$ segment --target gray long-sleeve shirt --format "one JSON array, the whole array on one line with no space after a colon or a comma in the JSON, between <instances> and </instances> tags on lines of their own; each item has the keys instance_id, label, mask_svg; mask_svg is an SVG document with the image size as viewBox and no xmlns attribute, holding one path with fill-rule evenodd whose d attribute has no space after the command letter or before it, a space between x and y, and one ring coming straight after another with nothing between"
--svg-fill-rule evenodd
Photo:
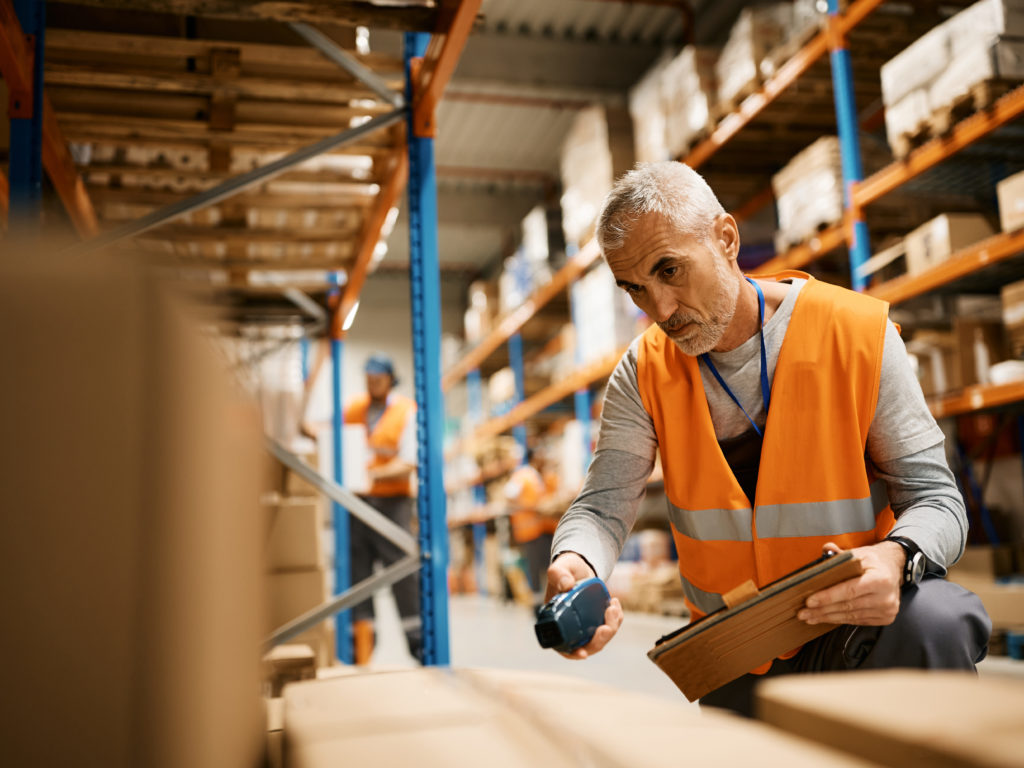
<instances>
[{"instance_id":1,"label":"gray long-sleeve shirt","mask_svg":"<svg viewBox=\"0 0 1024 768\"><path fill-rule=\"evenodd\" d=\"M890 322L885 336L878 401L867 439L867 451L879 478L886 483L889 499L897 521L892 533L914 540L927 556L930 570L941 574L962 555L967 529L966 511L945 458L944 436L929 411L896 328ZM601 578L608 578L634 523L657 453L657 439L652 420L642 405L637 378L637 351L639 343L636 339L617 366L607 385L597 448L583 488L558 525L551 552L576 551L591 563ZM710 357L751 418L763 429L766 419L760 388L760 342L757 334L735 349ZM717 439L735 437L749 429L749 421L702 365L701 372ZM772 381L778 356L799 291L807 281L795 278L783 302L764 326L769 377Z\"/></svg>"}]
</instances>

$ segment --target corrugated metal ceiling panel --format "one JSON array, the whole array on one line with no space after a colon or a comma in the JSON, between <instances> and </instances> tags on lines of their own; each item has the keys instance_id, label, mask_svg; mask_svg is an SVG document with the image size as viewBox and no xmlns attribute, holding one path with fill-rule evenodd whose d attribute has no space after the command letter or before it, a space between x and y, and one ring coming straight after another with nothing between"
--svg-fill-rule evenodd
<instances>
[{"instance_id":1,"label":"corrugated metal ceiling panel","mask_svg":"<svg viewBox=\"0 0 1024 768\"><path fill-rule=\"evenodd\" d=\"M582 38L594 37L607 40L617 39L659 43L679 40L683 30L683 12L672 6L593 0L485 0L482 10L487 28L534 34L552 34L559 36Z\"/></svg>"}]
</instances>

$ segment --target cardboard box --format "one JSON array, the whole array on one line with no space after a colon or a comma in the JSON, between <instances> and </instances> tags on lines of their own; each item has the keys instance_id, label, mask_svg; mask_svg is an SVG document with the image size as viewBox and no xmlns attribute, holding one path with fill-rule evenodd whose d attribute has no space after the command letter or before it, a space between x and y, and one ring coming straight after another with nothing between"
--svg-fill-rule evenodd
<instances>
[{"instance_id":1,"label":"cardboard box","mask_svg":"<svg viewBox=\"0 0 1024 768\"><path fill-rule=\"evenodd\" d=\"M1024 356L1024 280L1003 286L1001 294L1003 324L1007 332L1011 353L1016 357Z\"/></svg>"},{"instance_id":2,"label":"cardboard box","mask_svg":"<svg viewBox=\"0 0 1024 768\"><path fill-rule=\"evenodd\" d=\"M967 547L959 560L949 570L949 579L959 583L961 577L972 578L979 578L991 580L997 577L1011 574L1014 570L1014 555L1013 548L1007 545L996 546L988 545L975 545Z\"/></svg>"},{"instance_id":3,"label":"cardboard box","mask_svg":"<svg viewBox=\"0 0 1024 768\"><path fill-rule=\"evenodd\" d=\"M706 712L661 698L639 695L576 678L520 671L419 669L353 675L289 685L284 692L284 759L289 768L371 764L380 768L414 765L432 768L486 765L490 768L533 768L543 765L641 766L659 768L681 765L753 765L792 768L867 765L861 761L774 731L764 725L715 712Z\"/></svg>"},{"instance_id":4,"label":"cardboard box","mask_svg":"<svg viewBox=\"0 0 1024 768\"><path fill-rule=\"evenodd\" d=\"M260 508L262 427L255 403L241 397L222 360L165 288L141 267L138 253L118 260L99 253L67 260L41 243L17 246L8 234L0 261L0 346L10 362L0 380L0 416L5 438L0 454L0 485L4 490L4 532L0 539L0 598L8 631L4 633L3 763L13 766L252 768L263 754L262 713L259 699L262 545Z\"/></svg>"},{"instance_id":5,"label":"cardboard box","mask_svg":"<svg viewBox=\"0 0 1024 768\"><path fill-rule=\"evenodd\" d=\"M1021 719L1024 708L1024 688L1018 680L988 676L980 678L971 673L933 670L888 670L781 676L764 681L757 689L758 717L781 730L880 765L904 768L947 766L1019 766L1024 752L1024 730Z\"/></svg>"},{"instance_id":6,"label":"cardboard box","mask_svg":"<svg viewBox=\"0 0 1024 768\"><path fill-rule=\"evenodd\" d=\"M1024 227L1024 172L1019 172L999 182L996 187L999 207L1001 228L1005 233Z\"/></svg>"},{"instance_id":7,"label":"cardboard box","mask_svg":"<svg viewBox=\"0 0 1024 768\"><path fill-rule=\"evenodd\" d=\"M1007 358L1007 347L1005 331L1002 323L995 321L987 321L956 317L953 326L957 349L957 362L959 369L959 379L963 387L990 383L989 369L995 364Z\"/></svg>"},{"instance_id":8,"label":"cardboard box","mask_svg":"<svg viewBox=\"0 0 1024 768\"><path fill-rule=\"evenodd\" d=\"M323 526L323 504L317 497L286 497L270 507L266 544L266 559L268 571L320 568L324 565L320 532Z\"/></svg>"},{"instance_id":9,"label":"cardboard box","mask_svg":"<svg viewBox=\"0 0 1024 768\"><path fill-rule=\"evenodd\" d=\"M1024 630L1024 583L999 583L990 578L961 573L951 573L950 578L957 583L975 593L982 601L995 629L1011 629Z\"/></svg>"},{"instance_id":10,"label":"cardboard box","mask_svg":"<svg viewBox=\"0 0 1024 768\"><path fill-rule=\"evenodd\" d=\"M956 338L952 332L926 331L918 331L906 345L907 351L917 360L917 374L924 396L928 397L939 395L962 388L959 360Z\"/></svg>"},{"instance_id":11,"label":"cardboard box","mask_svg":"<svg viewBox=\"0 0 1024 768\"><path fill-rule=\"evenodd\" d=\"M312 569L276 572L268 575L267 582L269 630L273 631L303 613L325 602L327 598L324 571L320 567Z\"/></svg>"},{"instance_id":12,"label":"cardboard box","mask_svg":"<svg viewBox=\"0 0 1024 768\"><path fill-rule=\"evenodd\" d=\"M909 233L906 237L906 250L907 272L911 275L918 274L946 260L957 251L993 235L994 231L984 216L973 213L947 213L940 215Z\"/></svg>"}]
</instances>

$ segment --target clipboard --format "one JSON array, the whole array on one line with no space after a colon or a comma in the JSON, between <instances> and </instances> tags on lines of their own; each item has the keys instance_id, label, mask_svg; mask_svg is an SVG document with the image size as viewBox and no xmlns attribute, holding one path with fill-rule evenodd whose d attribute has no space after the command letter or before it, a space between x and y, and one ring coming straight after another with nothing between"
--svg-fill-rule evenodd
<instances>
[{"instance_id":1,"label":"clipboard","mask_svg":"<svg viewBox=\"0 0 1024 768\"><path fill-rule=\"evenodd\" d=\"M658 640L647 655L677 686L691 702L761 665L834 629L836 624L808 624L797 619L796 615L811 594L860 575L863 571L859 561L848 551L823 557L781 578L758 591L751 581L725 595L726 606Z\"/></svg>"}]
</instances>

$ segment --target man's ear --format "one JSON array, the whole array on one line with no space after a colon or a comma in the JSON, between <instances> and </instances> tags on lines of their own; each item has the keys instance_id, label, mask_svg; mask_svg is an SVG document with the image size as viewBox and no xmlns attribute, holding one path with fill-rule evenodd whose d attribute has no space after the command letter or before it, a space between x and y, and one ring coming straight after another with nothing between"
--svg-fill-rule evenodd
<instances>
[{"instance_id":1,"label":"man's ear","mask_svg":"<svg viewBox=\"0 0 1024 768\"><path fill-rule=\"evenodd\" d=\"M729 213L722 213L715 219L714 230L715 241L728 260L735 261L738 257L740 241L738 226L734 218Z\"/></svg>"}]
</instances>

